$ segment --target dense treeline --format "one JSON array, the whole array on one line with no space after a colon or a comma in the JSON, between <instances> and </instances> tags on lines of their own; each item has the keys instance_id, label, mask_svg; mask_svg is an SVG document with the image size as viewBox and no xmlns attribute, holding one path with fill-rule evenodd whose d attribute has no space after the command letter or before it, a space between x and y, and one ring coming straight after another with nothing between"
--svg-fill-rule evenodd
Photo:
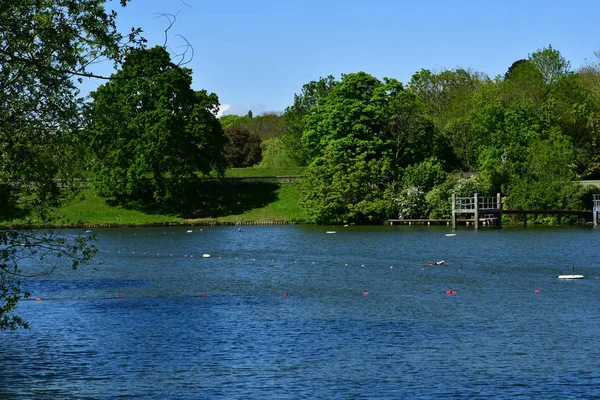
<instances>
[{"instance_id":1,"label":"dense treeline","mask_svg":"<svg viewBox=\"0 0 600 400\"><path fill-rule=\"evenodd\" d=\"M415 73L407 85L390 78L381 80L362 72L343 75L339 81L330 76L306 84L286 112L286 130L282 140L290 157L306 167L301 200L313 222L380 222L391 217L449 217L451 193L492 195L501 191L508 207L526 209L590 209L590 188L582 188L576 180L600 178L600 62L589 63L576 72L558 51L549 46L513 63L504 75L491 78L482 73L463 69L434 72L424 69ZM468 178L457 178L461 172L475 172Z\"/></svg>"}]
</instances>

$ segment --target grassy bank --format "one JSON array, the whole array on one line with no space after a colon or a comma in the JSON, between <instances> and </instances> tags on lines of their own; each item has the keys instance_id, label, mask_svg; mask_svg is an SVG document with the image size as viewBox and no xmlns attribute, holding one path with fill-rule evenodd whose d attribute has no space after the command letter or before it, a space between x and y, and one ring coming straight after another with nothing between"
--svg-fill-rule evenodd
<instances>
[{"instance_id":1,"label":"grassy bank","mask_svg":"<svg viewBox=\"0 0 600 400\"><path fill-rule=\"evenodd\" d=\"M43 222L39 219L32 217L2 223L6 226L50 225L59 227L88 226L116 226L174 224L224 224L256 222L266 222L283 223L300 222L304 219L303 212L298 203L299 193L298 187L292 184L280 185L255 183L230 185L226 184L212 183L200 185L174 204L171 209L155 210L151 204L132 203L128 204L118 204L112 200L99 197L91 190L84 192L81 198L68 204L56 211L49 221Z\"/></svg>"},{"instance_id":2,"label":"grassy bank","mask_svg":"<svg viewBox=\"0 0 600 400\"><path fill-rule=\"evenodd\" d=\"M232 168L228 169L225 173L225 177L230 178L260 177L290 176L302 176L305 167L274 168L261 168L253 167L251 168Z\"/></svg>"}]
</instances>

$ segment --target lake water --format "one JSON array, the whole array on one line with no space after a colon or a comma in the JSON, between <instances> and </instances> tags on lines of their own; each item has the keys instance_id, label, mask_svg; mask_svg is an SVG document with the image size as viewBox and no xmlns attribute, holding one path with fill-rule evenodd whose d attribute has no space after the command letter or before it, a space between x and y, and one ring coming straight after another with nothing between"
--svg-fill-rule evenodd
<instances>
[{"instance_id":1,"label":"lake water","mask_svg":"<svg viewBox=\"0 0 600 400\"><path fill-rule=\"evenodd\" d=\"M587 399L600 397L600 230L588 228L511 228L476 231L463 227L451 238L447 227L340 227L282 226L278 227L244 227L242 233L231 227L190 227L97 230L98 270L85 267L76 272L65 267L49 277L27 280L22 285L41 301L23 301L18 312L31 323L31 329L0 333L0 399L110 399L114 398L199 399L317 399L484 398ZM571 273L572 267L586 279L561 282L556 275ZM446 264L434 267L421 265L444 259Z\"/></svg>"}]
</instances>

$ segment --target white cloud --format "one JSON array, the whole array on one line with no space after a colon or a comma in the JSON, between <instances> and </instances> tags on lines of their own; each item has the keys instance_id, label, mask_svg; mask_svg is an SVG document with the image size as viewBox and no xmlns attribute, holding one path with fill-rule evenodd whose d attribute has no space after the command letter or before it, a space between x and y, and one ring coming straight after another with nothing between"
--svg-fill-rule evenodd
<instances>
[{"instance_id":1,"label":"white cloud","mask_svg":"<svg viewBox=\"0 0 600 400\"><path fill-rule=\"evenodd\" d=\"M246 115L249 109L245 106L241 105L234 105L230 107L229 106L227 112L226 112L222 115L237 115L241 116Z\"/></svg>"},{"instance_id":2,"label":"white cloud","mask_svg":"<svg viewBox=\"0 0 600 400\"><path fill-rule=\"evenodd\" d=\"M219 109L216 115L217 117L221 117L226 112L230 109L230 105L226 104L221 104L219 107Z\"/></svg>"},{"instance_id":3,"label":"white cloud","mask_svg":"<svg viewBox=\"0 0 600 400\"><path fill-rule=\"evenodd\" d=\"M262 115L266 110L266 106L263 104L254 104L250 107L243 105L236 105L222 104L217 114L217 118L224 115L234 115L243 116L247 115L249 110L251 110L254 116Z\"/></svg>"}]
</instances>

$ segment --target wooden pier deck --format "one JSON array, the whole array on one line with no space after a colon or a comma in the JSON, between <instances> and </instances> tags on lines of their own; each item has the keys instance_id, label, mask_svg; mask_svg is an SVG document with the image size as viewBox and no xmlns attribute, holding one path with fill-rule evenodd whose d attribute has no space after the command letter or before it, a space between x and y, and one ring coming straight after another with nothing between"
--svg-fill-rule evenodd
<instances>
[{"instance_id":1,"label":"wooden pier deck","mask_svg":"<svg viewBox=\"0 0 600 400\"><path fill-rule=\"evenodd\" d=\"M391 225L398 224L444 224L444 223L449 225L452 221L452 218L444 219L416 219L407 218L403 219L392 219L388 220ZM496 222L497 218L495 217L488 217L486 218L479 218L479 222L492 224ZM473 223L476 221L472 218L461 218L456 220L459 222L467 223L465 222Z\"/></svg>"}]
</instances>

